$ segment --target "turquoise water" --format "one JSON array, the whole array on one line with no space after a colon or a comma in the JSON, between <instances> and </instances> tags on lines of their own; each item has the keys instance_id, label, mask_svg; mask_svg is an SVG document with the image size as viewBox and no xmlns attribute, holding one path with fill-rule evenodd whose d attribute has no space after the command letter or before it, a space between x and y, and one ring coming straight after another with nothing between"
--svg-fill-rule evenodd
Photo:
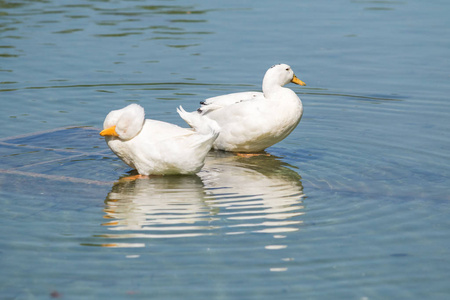
<instances>
[{"instance_id":1,"label":"turquoise water","mask_svg":"<svg viewBox=\"0 0 450 300\"><path fill-rule=\"evenodd\" d=\"M450 155L450 72L450 4L446 1L180 1L135 1L0 1L0 153L0 298L5 299L356 299L449 299ZM304 115L297 129L285 140L266 150L271 155L245 159L222 153L211 153L203 170L195 176L154 178L149 180L125 181L130 169L116 158L97 134L107 113L135 101L146 108L147 117L186 126L174 110L179 105L193 111L204 98L221 94L259 89L266 68L281 62L289 64L307 87L290 86L303 101Z\"/></svg>"}]
</instances>

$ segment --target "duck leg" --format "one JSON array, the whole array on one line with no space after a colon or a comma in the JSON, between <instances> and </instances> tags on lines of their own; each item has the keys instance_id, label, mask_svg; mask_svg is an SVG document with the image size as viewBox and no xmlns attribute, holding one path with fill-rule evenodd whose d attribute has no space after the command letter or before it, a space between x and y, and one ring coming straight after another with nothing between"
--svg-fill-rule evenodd
<instances>
[{"instance_id":1,"label":"duck leg","mask_svg":"<svg viewBox=\"0 0 450 300\"><path fill-rule=\"evenodd\" d=\"M266 153L236 153L236 155L240 157L247 158L258 156L270 156L270 154Z\"/></svg>"},{"instance_id":2,"label":"duck leg","mask_svg":"<svg viewBox=\"0 0 450 300\"><path fill-rule=\"evenodd\" d=\"M119 181L131 181L139 179L148 179L151 177L147 175L143 175L137 174L138 175L133 175L121 178Z\"/></svg>"}]
</instances>

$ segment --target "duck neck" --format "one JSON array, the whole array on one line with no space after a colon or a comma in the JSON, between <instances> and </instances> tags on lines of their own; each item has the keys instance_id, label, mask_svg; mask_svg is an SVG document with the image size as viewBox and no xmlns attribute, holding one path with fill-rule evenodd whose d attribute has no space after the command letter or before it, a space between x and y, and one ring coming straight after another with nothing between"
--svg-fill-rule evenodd
<instances>
[{"instance_id":1,"label":"duck neck","mask_svg":"<svg viewBox=\"0 0 450 300\"><path fill-rule=\"evenodd\" d=\"M273 81L269 81L265 80L267 81L263 81L262 90L266 98L270 98L270 95L274 94L280 91L283 88L279 84Z\"/></svg>"}]
</instances>

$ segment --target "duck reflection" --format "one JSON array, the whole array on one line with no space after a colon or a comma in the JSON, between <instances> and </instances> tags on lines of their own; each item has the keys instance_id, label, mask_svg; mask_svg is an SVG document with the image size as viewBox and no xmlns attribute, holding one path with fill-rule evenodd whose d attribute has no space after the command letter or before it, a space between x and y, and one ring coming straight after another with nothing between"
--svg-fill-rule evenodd
<instances>
[{"instance_id":1,"label":"duck reflection","mask_svg":"<svg viewBox=\"0 0 450 300\"><path fill-rule=\"evenodd\" d=\"M105 218L110 220L102 224L115 233L100 236L113 239L187 237L215 234L219 230L228 234L242 234L249 231L254 232L281 233L297 230L302 221L297 217L303 214L302 198L304 197L300 176L292 167L273 156L262 156L247 158L241 158L233 154L221 152L211 152L208 156L203 170L195 176L162 176L131 180L124 178L115 183L105 200Z\"/></svg>"},{"instance_id":2,"label":"duck reflection","mask_svg":"<svg viewBox=\"0 0 450 300\"><path fill-rule=\"evenodd\" d=\"M247 228L251 231L273 233L299 230L297 225L303 222L297 217L304 214L302 202L304 195L300 175L288 164L271 155L263 155L247 158L240 157L230 153L222 152L211 152L206 161L205 166L199 174L205 185L205 190L210 197L207 202L208 207L219 209L217 215L228 220L229 234L243 233L247 230L241 231L235 231L231 228Z\"/></svg>"},{"instance_id":3,"label":"duck reflection","mask_svg":"<svg viewBox=\"0 0 450 300\"><path fill-rule=\"evenodd\" d=\"M115 184L105 200L105 218L112 220L103 224L111 230L128 231L130 234L120 235L114 235L115 238L140 237L171 237L194 236L207 233L211 228L210 224L213 220L209 207L204 204L205 194L202 181L198 176L156 176L146 179L130 180L126 178L120 180Z\"/></svg>"}]
</instances>

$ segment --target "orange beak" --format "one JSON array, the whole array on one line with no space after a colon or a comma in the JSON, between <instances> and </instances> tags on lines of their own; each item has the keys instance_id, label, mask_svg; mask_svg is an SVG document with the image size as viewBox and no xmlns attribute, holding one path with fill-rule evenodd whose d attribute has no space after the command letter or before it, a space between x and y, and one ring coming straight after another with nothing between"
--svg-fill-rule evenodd
<instances>
[{"instance_id":1,"label":"orange beak","mask_svg":"<svg viewBox=\"0 0 450 300\"><path fill-rule=\"evenodd\" d=\"M113 126L103 130L99 133L102 136L114 136L118 137L119 136L115 130L116 126L115 125Z\"/></svg>"},{"instance_id":2,"label":"orange beak","mask_svg":"<svg viewBox=\"0 0 450 300\"><path fill-rule=\"evenodd\" d=\"M302 86L306 86L306 83L305 83L299 79L294 75L292 80L291 81L291 82Z\"/></svg>"}]
</instances>

